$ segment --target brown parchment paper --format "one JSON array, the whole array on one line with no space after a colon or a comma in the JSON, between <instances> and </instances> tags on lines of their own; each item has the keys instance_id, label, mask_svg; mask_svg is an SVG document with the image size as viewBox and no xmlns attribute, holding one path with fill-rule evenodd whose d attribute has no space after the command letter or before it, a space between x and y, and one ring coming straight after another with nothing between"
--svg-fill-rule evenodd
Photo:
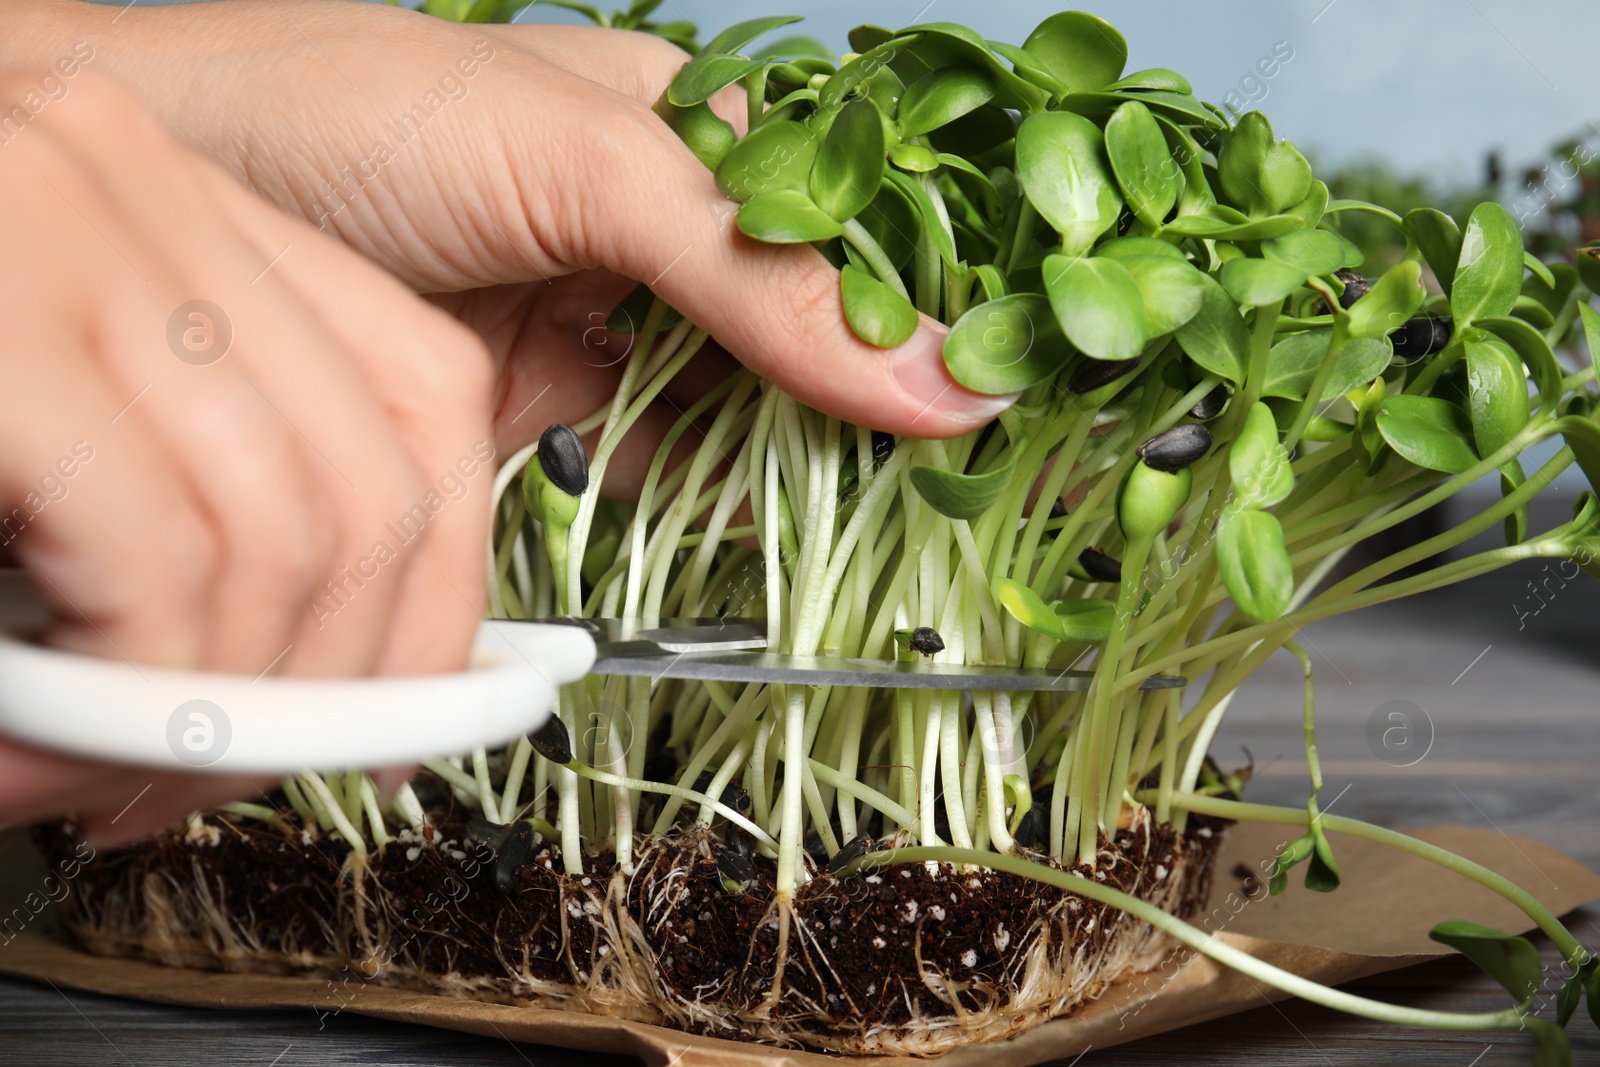
<instances>
[{"instance_id":1,"label":"brown parchment paper","mask_svg":"<svg viewBox=\"0 0 1600 1067\"><path fill-rule=\"evenodd\" d=\"M1344 885L1332 894L1310 893L1292 876L1290 890L1278 898L1242 891L1237 866L1266 871L1290 828L1248 824L1235 827L1221 851L1209 912L1196 921L1226 942L1293 973L1332 985L1445 955L1426 932L1444 919L1465 919L1507 931L1525 932L1531 925L1520 911L1487 889L1426 862L1360 839L1334 835ZM50 937L26 933L0 951L0 973L106 994L180 1005L234 1009L305 1008L353 1013L533 1043L636 1056L652 1067L743 1065L815 1067L841 1057L778 1049L686 1034L655 1026L576 1013L482 1003L373 985L336 991L323 978L222 974L90 956ZM1094 1003L1008 1041L962 1049L931 1061L860 1056L861 1066L936 1062L941 1067L1025 1067L1247 1010L1285 996L1185 950L1173 953L1159 969L1126 978ZM1600 898L1600 876L1552 847L1490 831L1450 825L1411 831L1416 836L1467 857L1513 880L1558 915Z\"/></svg>"}]
</instances>

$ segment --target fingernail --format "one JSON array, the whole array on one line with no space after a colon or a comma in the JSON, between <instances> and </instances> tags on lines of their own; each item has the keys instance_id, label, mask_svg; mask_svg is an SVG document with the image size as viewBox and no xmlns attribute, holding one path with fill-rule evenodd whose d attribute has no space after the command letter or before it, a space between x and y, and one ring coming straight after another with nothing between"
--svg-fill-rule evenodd
<instances>
[{"instance_id":1,"label":"fingernail","mask_svg":"<svg viewBox=\"0 0 1600 1067\"><path fill-rule=\"evenodd\" d=\"M385 808L391 805L400 788L409 782L416 769L414 766L375 769L368 772L375 785L378 796L379 806Z\"/></svg>"},{"instance_id":2,"label":"fingernail","mask_svg":"<svg viewBox=\"0 0 1600 1067\"><path fill-rule=\"evenodd\" d=\"M921 410L912 423L925 423L932 429L939 424L951 421L979 423L991 419L1010 406L1020 394L993 396L973 392L960 385L951 377L944 361L943 348L948 328L924 316L921 326L911 339L894 351L891 358L892 373L899 387L917 402Z\"/></svg>"}]
</instances>

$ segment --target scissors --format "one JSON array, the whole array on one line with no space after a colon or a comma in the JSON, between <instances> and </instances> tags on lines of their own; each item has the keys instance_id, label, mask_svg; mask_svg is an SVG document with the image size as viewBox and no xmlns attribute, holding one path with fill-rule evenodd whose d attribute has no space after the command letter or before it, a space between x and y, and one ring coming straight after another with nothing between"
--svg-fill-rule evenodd
<instances>
[{"instance_id":1,"label":"scissors","mask_svg":"<svg viewBox=\"0 0 1600 1067\"><path fill-rule=\"evenodd\" d=\"M226 773L292 773L307 767L400 766L443 753L497 745L539 728L548 718L560 687L590 675L820 686L1052 692L1088 689L1093 674L1083 671L769 653L765 621L737 619L667 619L651 623L613 619L482 622L466 670L451 674L350 679L306 679L165 669L51 649L14 635L0 635L0 734L44 748L119 763ZM1158 676L1145 680L1145 689L1182 687L1182 677Z\"/></svg>"}]
</instances>

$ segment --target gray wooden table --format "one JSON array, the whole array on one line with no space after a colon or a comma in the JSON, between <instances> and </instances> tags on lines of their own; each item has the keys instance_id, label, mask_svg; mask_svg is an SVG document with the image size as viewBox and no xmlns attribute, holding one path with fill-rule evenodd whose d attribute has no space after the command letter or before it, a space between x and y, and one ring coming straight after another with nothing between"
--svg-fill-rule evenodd
<instances>
[{"instance_id":1,"label":"gray wooden table","mask_svg":"<svg viewBox=\"0 0 1600 1067\"><path fill-rule=\"evenodd\" d=\"M1453 821L1547 841L1600 869L1600 774L1600 586L1587 579L1547 594L1537 615L1526 583L1542 576L1538 563L1472 584L1313 626L1302 637L1317 670L1321 752L1334 812L1394 826ZM611 1057L495 1041L341 1014L321 1025L312 1012L211 1012L156 1006L0 979L0 1064L228 1064L286 1067L327 1064L590 1065L631 1062ZM1518 1036L1437 1034L1374 1024L1292 1001L1123 1047L1091 1051L1075 1062L1081 1067L1146 1064L1313 1065L1431 1064L1470 1067L1530 1063L1532 1043ZM1305 768L1299 733L1300 675L1287 655L1266 668L1241 691L1215 749L1222 762L1243 762L1246 745L1258 763L1249 799L1295 805L1304 800ZM1457 1011L1498 1010L1506 995L1470 966L1444 960L1355 983L1351 990L1404 1004ZM1570 1025L1575 1064L1600 1063L1600 1033L1581 1015ZM1369 740L1369 722L1404 709L1418 726L1409 738L1390 737L1390 747ZM1570 926L1593 947L1600 947L1600 908L1576 913Z\"/></svg>"}]
</instances>

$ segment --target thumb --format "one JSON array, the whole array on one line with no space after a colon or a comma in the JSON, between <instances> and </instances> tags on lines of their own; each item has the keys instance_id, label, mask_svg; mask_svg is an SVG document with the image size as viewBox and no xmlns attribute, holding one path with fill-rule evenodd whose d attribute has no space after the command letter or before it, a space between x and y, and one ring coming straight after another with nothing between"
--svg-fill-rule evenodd
<instances>
[{"instance_id":1,"label":"thumb","mask_svg":"<svg viewBox=\"0 0 1600 1067\"><path fill-rule=\"evenodd\" d=\"M1015 399L977 394L955 383L941 354L948 328L925 316L909 341L888 351L860 341L845 322L836 270L810 245L767 245L746 237L733 222L739 206L719 193L711 174L658 118L642 108L637 115L624 111L623 128L604 139L588 195L580 199L586 232L579 240L593 264L641 281L715 338L741 362L807 404L844 420L893 433L929 438L954 436L988 422Z\"/></svg>"}]
</instances>

